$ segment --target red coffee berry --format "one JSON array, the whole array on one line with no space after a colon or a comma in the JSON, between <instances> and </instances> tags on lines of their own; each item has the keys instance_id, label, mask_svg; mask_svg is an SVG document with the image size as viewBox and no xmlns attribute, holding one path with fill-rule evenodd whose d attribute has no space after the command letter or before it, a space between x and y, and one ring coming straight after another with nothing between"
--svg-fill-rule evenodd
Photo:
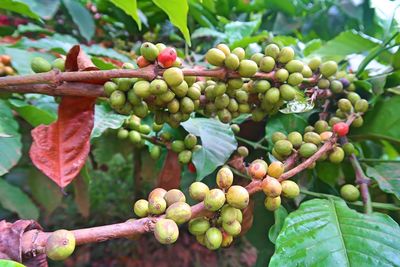
<instances>
[{"instance_id":1,"label":"red coffee berry","mask_svg":"<svg viewBox=\"0 0 400 267\"><path fill-rule=\"evenodd\" d=\"M150 62L146 60L143 56L139 56L137 59L137 62L136 62L139 68L142 68L147 66L151 64Z\"/></svg>"},{"instance_id":2,"label":"red coffee berry","mask_svg":"<svg viewBox=\"0 0 400 267\"><path fill-rule=\"evenodd\" d=\"M338 135L338 136L342 137L347 135L349 131L349 126L344 122L339 122L335 124L334 123L333 130L333 131L337 133Z\"/></svg>"},{"instance_id":3,"label":"red coffee berry","mask_svg":"<svg viewBox=\"0 0 400 267\"><path fill-rule=\"evenodd\" d=\"M166 47L157 57L158 63L161 67L166 68L172 67L172 66L175 61L177 57L177 54L175 49L170 47Z\"/></svg>"}]
</instances>

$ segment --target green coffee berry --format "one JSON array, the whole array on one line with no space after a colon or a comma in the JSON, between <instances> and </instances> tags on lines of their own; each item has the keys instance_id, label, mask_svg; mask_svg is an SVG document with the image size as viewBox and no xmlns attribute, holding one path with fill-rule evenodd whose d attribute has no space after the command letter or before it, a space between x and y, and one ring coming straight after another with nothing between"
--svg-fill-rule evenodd
<instances>
[{"instance_id":1,"label":"green coffee berry","mask_svg":"<svg viewBox=\"0 0 400 267\"><path fill-rule=\"evenodd\" d=\"M181 99L180 104L180 110L184 113L189 114L193 112L194 110L194 104L193 99L192 101L189 97L185 97Z\"/></svg>"},{"instance_id":2,"label":"green coffee berry","mask_svg":"<svg viewBox=\"0 0 400 267\"><path fill-rule=\"evenodd\" d=\"M243 60L245 57L245 50L243 48L239 47L236 48L232 50L232 53L234 54L240 59L238 60Z\"/></svg>"},{"instance_id":3,"label":"green coffee berry","mask_svg":"<svg viewBox=\"0 0 400 267\"><path fill-rule=\"evenodd\" d=\"M128 138L129 134L129 131L125 129L121 128L118 130L117 137L120 139L124 139Z\"/></svg>"},{"instance_id":4,"label":"green coffee berry","mask_svg":"<svg viewBox=\"0 0 400 267\"><path fill-rule=\"evenodd\" d=\"M175 67L171 67L171 68L166 69L163 74L163 77L166 82L169 86L177 86L183 82L184 80L184 78L183 73L181 69Z\"/></svg>"},{"instance_id":5,"label":"green coffee berry","mask_svg":"<svg viewBox=\"0 0 400 267\"><path fill-rule=\"evenodd\" d=\"M279 53L278 57L278 61L281 63L286 63L292 60L293 60L294 56L294 50L290 47L283 47Z\"/></svg>"},{"instance_id":6,"label":"green coffee berry","mask_svg":"<svg viewBox=\"0 0 400 267\"><path fill-rule=\"evenodd\" d=\"M257 72L258 68L257 64L253 61L244 59L243 61L242 59L239 65L238 71L241 77L251 77Z\"/></svg>"},{"instance_id":7,"label":"green coffee berry","mask_svg":"<svg viewBox=\"0 0 400 267\"><path fill-rule=\"evenodd\" d=\"M150 85L149 89L151 94L159 95L167 92L168 90L168 86L167 84L164 80L160 79L154 79L150 84Z\"/></svg>"},{"instance_id":8,"label":"green coffee berry","mask_svg":"<svg viewBox=\"0 0 400 267\"><path fill-rule=\"evenodd\" d=\"M238 154L242 157L247 157L249 153L248 149L244 146L239 146L237 149Z\"/></svg>"},{"instance_id":9,"label":"green coffee berry","mask_svg":"<svg viewBox=\"0 0 400 267\"><path fill-rule=\"evenodd\" d=\"M134 213L139 217L144 217L148 216L149 210L149 208L148 201L144 199L139 199L141 200L136 201L134 205Z\"/></svg>"},{"instance_id":10,"label":"green coffee berry","mask_svg":"<svg viewBox=\"0 0 400 267\"><path fill-rule=\"evenodd\" d=\"M312 143L316 145L319 145L322 141L320 135L314 132L308 132L304 134L304 142L308 143Z\"/></svg>"},{"instance_id":11,"label":"green coffee berry","mask_svg":"<svg viewBox=\"0 0 400 267\"><path fill-rule=\"evenodd\" d=\"M166 211L166 217L167 219L171 219L177 223L179 225L189 221L191 217L192 214L190 205L184 202L176 202L169 206Z\"/></svg>"},{"instance_id":12,"label":"green coffee berry","mask_svg":"<svg viewBox=\"0 0 400 267\"><path fill-rule=\"evenodd\" d=\"M228 166L223 166L217 173L216 178L216 182L219 188L223 189L227 189L232 185L233 181L233 174L231 170Z\"/></svg>"},{"instance_id":13,"label":"green coffee berry","mask_svg":"<svg viewBox=\"0 0 400 267\"><path fill-rule=\"evenodd\" d=\"M289 156L292 152L293 146L291 142L287 140L280 140L276 142L274 146L275 151L282 156Z\"/></svg>"},{"instance_id":14,"label":"green coffee berry","mask_svg":"<svg viewBox=\"0 0 400 267\"><path fill-rule=\"evenodd\" d=\"M266 56L269 56L275 59L277 59L280 51L280 48L275 44L270 44L266 46L264 52Z\"/></svg>"},{"instance_id":15,"label":"green coffee berry","mask_svg":"<svg viewBox=\"0 0 400 267\"><path fill-rule=\"evenodd\" d=\"M244 187L236 185L234 185L229 188L227 193L226 196L226 200L230 206L231 206L238 209L243 209L248 206L249 200L249 194L247 190Z\"/></svg>"},{"instance_id":16,"label":"green coffee berry","mask_svg":"<svg viewBox=\"0 0 400 267\"><path fill-rule=\"evenodd\" d=\"M167 204L164 198L159 196L154 196L151 198L149 198L148 207L150 215L151 214L158 215L164 213L165 209L166 211Z\"/></svg>"},{"instance_id":17,"label":"green coffee berry","mask_svg":"<svg viewBox=\"0 0 400 267\"><path fill-rule=\"evenodd\" d=\"M292 143L293 147L297 148L301 146L303 140L302 135L298 132L292 132L290 133L289 133L287 137L290 142Z\"/></svg>"},{"instance_id":18,"label":"green coffee berry","mask_svg":"<svg viewBox=\"0 0 400 267\"><path fill-rule=\"evenodd\" d=\"M286 140L287 138L285 134L281 132L275 132L273 133L271 138L273 143L275 143L280 140Z\"/></svg>"},{"instance_id":19,"label":"green coffee berry","mask_svg":"<svg viewBox=\"0 0 400 267\"><path fill-rule=\"evenodd\" d=\"M159 159L161 155L161 147L159 146L153 146L152 148L151 146L149 153L150 153L150 157L155 160Z\"/></svg>"},{"instance_id":20,"label":"green coffee berry","mask_svg":"<svg viewBox=\"0 0 400 267\"><path fill-rule=\"evenodd\" d=\"M204 205L206 209L212 211L216 211L218 210L224 205L225 201L225 195L223 191L219 189L211 189L205 196L204 201Z\"/></svg>"},{"instance_id":21,"label":"green coffee berry","mask_svg":"<svg viewBox=\"0 0 400 267\"><path fill-rule=\"evenodd\" d=\"M331 153L329 154L329 158L330 162L337 164L343 161L345 155L344 150L340 147L335 147Z\"/></svg>"},{"instance_id":22,"label":"green coffee berry","mask_svg":"<svg viewBox=\"0 0 400 267\"><path fill-rule=\"evenodd\" d=\"M275 74L275 78L276 78L278 82L284 82L288 79L289 75L289 72L285 69L278 69Z\"/></svg>"},{"instance_id":23,"label":"green coffee berry","mask_svg":"<svg viewBox=\"0 0 400 267\"><path fill-rule=\"evenodd\" d=\"M314 57L316 58L312 58L309 62L308 65L312 71L316 71L319 67L321 64L322 63L321 58L317 57Z\"/></svg>"},{"instance_id":24,"label":"green coffee berry","mask_svg":"<svg viewBox=\"0 0 400 267\"><path fill-rule=\"evenodd\" d=\"M297 72L290 74L287 81L290 85L295 86L296 86L302 83L303 81L303 75L301 73Z\"/></svg>"},{"instance_id":25,"label":"green coffee berry","mask_svg":"<svg viewBox=\"0 0 400 267\"><path fill-rule=\"evenodd\" d=\"M221 43L217 45L216 48L222 51L227 57L230 53L230 48L225 44Z\"/></svg>"},{"instance_id":26,"label":"green coffee berry","mask_svg":"<svg viewBox=\"0 0 400 267\"><path fill-rule=\"evenodd\" d=\"M61 71L62 72L66 71L65 70L65 59L59 58L55 59L52 63L52 67Z\"/></svg>"},{"instance_id":27,"label":"green coffee berry","mask_svg":"<svg viewBox=\"0 0 400 267\"><path fill-rule=\"evenodd\" d=\"M155 226L154 231L155 238L162 244L171 244L175 242L178 239L179 235L179 229L177 225L173 220L169 219L160 219L156 222Z\"/></svg>"},{"instance_id":28,"label":"green coffee berry","mask_svg":"<svg viewBox=\"0 0 400 267\"><path fill-rule=\"evenodd\" d=\"M290 198L294 198L298 196L300 192L300 189L298 185L294 182L290 180L285 180L281 182L282 189L282 193L284 197Z\"/></svg>"},{"instance_id":29,"label":"green coffee berry","mask_svg":"<svg viewBox=\"0 0 400 267\"><path fill-rule=\"evenodd\" d=\"M285 66L289 73L302 72L304 63L298 60L290 60Z\"/></svg>"},{"instance_id":30,"label":"green coffee berry","mask_svg":"<svg viewBox=\"0 0 400 267\"><path fill-rule=\"evenodd\" d=\"M117 84L116 84L113 82L109 81L104 84L104 91L107 96L110 96L113 92L117 90Z\"/></svg>"},{"instance_id":31,"label":"green coffee berry","mask_svg":"<svg viewBox=\"0 0 400 267\"><path fill-rule=\"evenodd\" d=\"M230 223L224 222L223 221L222 226L224 230L224 231L230 235L235 236L239 235L241 231L241 224L236 220Z\"/></svg>"},{"instance_id":32,"label":"green coffee berry","mask_svg":"<svg viewBox=\"0 0 400 267\"><path fill-rule=\"evenodd\" d=\"M314 128L316 132L320 134L321 133L327 131L329 128L328 122L324 120L319 120L314 124Z\"/></svg>"},{"instance_id":33,"label":"green coffee berry","mask_svg":"<svg viewBox=\"0 0 400 267\"><path fill-rule=\"evenodd\" d=\"M303 144L302 144L299 150L299 153L301 157L308 158L310 157L317 152L318 148L315 144L311 143L305 143Z\"/></svg>"},{"instance_id":34,"label":"green coffee berry","mask_svg":"<svg viewBox=\"0 0 400 267\"><path fill-rule=\"evenodd\" d=\"M260 60L259 65L260 71L265 72L271 72L275 67L275 61L273 57L269 56L265 56Z\"/></svg>"},{"instance_id":35,"label":"green coffee berry","mask_svg":"<svg viewBox=\"0 0 400 267\"><path fill-rule=\"evenodd\" d=\"M348 156L352 154L356 151L354 145L351 143L347 143L342 146L342 147L345 153L345 155L349 155Z\"/></svg>"},{"instance_id":36,"label":"green coffee berry","mask_svg":"<svg viewBox=\"0 0 400 267\"><path fill-rule=\"evenodd\" d=\"M117 82L118 90L126 92L130 90L131 89L133 84L133 80L130 78L118 78ZM142 81L147 83L149 83L146 81Z\"/></svg>"},{"instance_id":37,"label":"green coffee berry","mask_svg":"<svg viewBox=\"0 0 400 267\"><path fill-rule=\"evenodd\" d=\"M208 50L205 56L206 59L209 64L216 66L223 66L224 62L225 58L226 60L226 54L225 56L224 52L217 48L213 48L209 50Z\"/></svg>"},{"instance_id":38,"label":"green coffee berry","mask_svg":"<svg viewBox=\"0 0 400 267\"><path fill-rule=\"evenodd\" d=\"M140 50L141 55L147 60L152 62L156 60L159 53L157 46L149 42L146 42L141 45Z\"/></svg>"},{"instance_id":39,"label":"green coffee berry","mask_svg":"<svg viewBox=\"0 0 400 267\"><path fill-rule=\"evenodd\" d=\"M264 93L269 89L271 88L271 85L269 81L265 80L259 80L255 83L254 88L255 92L260 93Z\"/></svg>"},{"instance_id":40,"label":"green coffee berry","mask_svg":"<svg viewBox=\"0 0 400 267\"><path fill-rule=\"evenodd\" d=\"M195 182L191 184L189 188L189 195L190 195L192 199L199 201L203 201L206 195L209 191L209 187L205 184L201 182Z\"/></svg>"},{"instance_id":41,"label":"green coffee berry","mask_svg":"<svg viewBox=\"0 0 400 267\"><path fill-rule=\"evenodd\" d=\"M325 77L329 77L333 75L337 72L338 66L336 62L332 61L326 61L328 62L324 62L320 67L320 70L321 74Z\"/></svg>"},{"instance_id":42,"label":"green coffee berry","mask_svg":"<svg viewBox=\"0 0 400 267\"><path fill-rule=\"evenodd\" d=\"M281 204L281 200L280 196L276 196L278 197L266 197L265 202L264 200L264 205L266 209L270 211L274 211L278 209L279 208Z\"/></svg>"},{"instance_id":43,"label":"green coffee berry","mask_svg":"<svg viewBox=\"0 0 400 267\"><path fill-rule=\"evenodd\" d=\"M282 187L280 183L277 179L267 176L262 182L262 189L265 194L269 197L275 197L280 196L282 191Z\"/></svg>"},{"instance_id":44,"label":"green coffee berry","mask_svg":"<svg viewBox=\"0 0 400 267\"><path fill-rule=\"evenodd\" d=\"M318 81L317 86L321 89L326 89L330 87L330 81L327 79L322 78Z\"/></svg>"},{"instance_id":45,"label":"green coffee berry","mask_svg":"<svg viewBox=\"0 0 400 267\"><path fill-rule=\"evenodd\" d=\"M354 106L356 102L362 98L356 93L354 92L349 92L347 96L348 99Z\"/></svg>"},{"instance_id":46,"label":"green coffee berry","mask_svg":"<svg viewBox=\"0 0 400 267\"><path fill-rule=\"evenodd\" d=\"M222 235L221 231L218 228L214 227L210 227L205 234L205 243L207 248L211 250L215 250L219 248L221 246L222 242Z\"/></svg>"},{"instance_id":47,"label":"green coffee berry","mask_svg":"<svg viewBox=\"0 0 400 267\"><path fill-rule=\"evenodd\" d=\"M280 90L278 88L272 87L265 93L265 99L268 103L275 104L279 102L280 96Z\"/></svg>"},{"instance_id":48,"label":"green coffee berry","mask_svg":"<svg viewBox=\"0 0 400 267\"><path fill-rule=\"evenodd\" d=\"M31 69L36 73L42 73L51 71L52 67L52 66L48 61L41 57L36 57L32 59L31 64Z\"/></svg>"},{"instance_id":49,"label":"green coffee berry","mask_svg":"<svg viewBox=\"0 0 400 267\"><path fill-rule=\"evenodd\" d=\"M115 108L116 107L121 107L125 104L126 100L126 97L124 92L117 90L110 95L110 102L111 106Z\"/></svg>"},{"instance_id":50,"label":"green coffee berry","mask_svg":"<svg viewBox=\"0 0 400 267\"><path fill-rule=\"evenodd\" d=\"M181 81L183 82L176 86L172 86L171 89L175 94L175 95L179 97L183 97L187 95L188 89L189 88L187 83L185 82L187 81Z\"/></svg>"},{"instance_id":51,"label":"green coffee berry","mask_svg":"<svg viewBox=\"0 0 400 267\"><path fill-rule=\"evenodd\" d=\"M182 191L181 191L177 189L170 189L172 190L167 191L165 195L164 194L164 198L167 204L167 206L169 206L177 202L185 202L186 200L186 198Z\"/></svg>"},{"instance_id":52,"label":"green coffee berry","mask_svg":"<svg viewBox=\"0 0 400 267\"><path fill-rule=\"evenodd\" d=\"M76 243L74 234L72 232L62 229L51 233L47 240L45 248L45 252L48 257L53 260L58 261L64 260L70 256L73 252L75 248Z\"/></svg>"},{"instance_id":53,"label":"green coffee berry","mask_svg":"<svg viewBox=\"0 0 400 267\"><path fill-rule=\"evenodd\" d=\"M178 112L180 108L180 103L175 97L172 101L167 104L167 108L169 112L173 114Z\"/></svg>"},{"instance_id":54,"label":"green coffee berry","mask_svg":"<svg viewBox=\"0 0 400 267\"><path fill-rule=\"evenodd\" d=\"M343 199L344 199L347 201L353 202L357 200L360 196L360 193L356 186L350 184L346 184L340 189L340 193Z\"/></svg>"},{"instance_id":55,"label":"green coffee berry","mask_svg":"<svg viewBox=\"0 0 400 267\"><path fill-rule=\"evenodd\" d=\"M280 91L280 95L284 101L290 101L294 99L296 95L296 91L294 87L293 87L288 84L282 84L279 89Z\"/></svg>"},{"instance_id":56,"label":"green coffee berry","mask_svg":"<svg viewBox=\"0 0 400 267\"><path fill-rule=\"evenodd\" d=\"M188 134L184 139L184 143L186 148L188 149L192 149L197 143L197 137L193 134Z\"/></svg>"},{"instance_id":57,"label":"green coffee berry","mask_svg":"<svg viewBox=\"0 0 400 267\"><path fill-rule=\"evenodd\" d=\"M223 222L228 223L232 223L232 222L237 220L237 211L239 210L229 205L224 205L222 209L221 210L220 217L222 221Z\"/></svg>"},{"instance_id":58,"label":"green coffee berry","mask_svg":"<svg viewBox=\"0 0 400 267\"><path fill-rule=\"evenodd\" d=\"M184 150L178 154L178 159L179 163L184 164L188 164L191 160L192 156L192 152L189 150Z\"/></svg>"},{"instance_id":59,"label":"green coffee berry","mask_svg":"<svg viewBox=\"0 0 400 267\"><path fill-rule=\"evenodd\" d=\"M368 109L368 105L369 105L367 100L363 99L359 99L361 100L357 100L354 106L355 111L358 112L366 112Z\"/></svg>"},{"instance_id":60,"label":"green coffee berry","mask_svg":"<svg viewBox=\"0 0 400 267\"><path fill-rule=\"evenodd\" d=\"M174 140L171 144L171 150L177 153L181 152L185 149L185 145L183 141L181 140Z\"/></svg>"},{"instance_id":61,"label":"green coffee berry","mask_svg":"<svg viewBox=\"0 0 400 267\"><path fill-rule=\"evenodd\" d=\"M189 221L188 228L190 233L196 236L203 235L207 232L206 231L210 228L210 223L207 219L199 217L200 218L196 218Z\"/></svg>"},{"instance_id":62,"label":"green coffee berry","mask_svg":"<svg viewBox=\"0 0 400 267\"><path fill-rule=\"evenodd\" d=\"M362 126L363 124L363 118L360 116L358 117L352 122L351 126L357 128Z\"/></svg>"},{"instance_id":63,"label":"green coffee berry","mask_svg":"<svg viewBox=\"0 0 400 267\"><path fill-rule=\"evenodd\" d=\"M147 81L139 81L135 83L133 89L135 94L140 97L142 98L146 98L151 95L150 88L150 83Z\"/></svg>"},{"instance_id":64,"label":"green coffee berry","mask_svg":"<svg viewBox=\"0 0 400 267\"><path fill-rule=\"evenodd\" d=\"M332 80L330 83L330 88L332 92L338 94L338 93L342 93L343 91L343 86L342 82L341 82L337 80Z\"/></svg>"}]
</instances>

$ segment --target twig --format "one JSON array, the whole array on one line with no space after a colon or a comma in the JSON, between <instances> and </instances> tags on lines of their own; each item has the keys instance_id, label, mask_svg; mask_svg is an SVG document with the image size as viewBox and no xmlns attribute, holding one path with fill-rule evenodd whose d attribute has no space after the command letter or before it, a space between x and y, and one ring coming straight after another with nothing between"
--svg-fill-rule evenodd
<instances>
[{"instance_id":1,"label":"twig","mask_svg":"<svg viewBox=\"0 0 400 267\"><path fill-rule=\"evenodd\" d=\"M370 179L365 175L363 170L354 154L353 154L349 156L350 161L354 169L356 178L356 183L360 184L360 189L362 198L364 205L364 209L365 213L369 214L372 213L372 209L371 198L369 192L368 186L370 182Z\"/></svg>"},{"instance_id":2,"label":"twig","mask_svg":"<svg viewBox=\"0 0 400 267\"><path fill-rule=\"evenodd\" d=\"M360 162L370 162L387 163L400 163L400 159L395 160L383 159L367 158L361 158L357 160Z\"/></svg>"}]
</instances>

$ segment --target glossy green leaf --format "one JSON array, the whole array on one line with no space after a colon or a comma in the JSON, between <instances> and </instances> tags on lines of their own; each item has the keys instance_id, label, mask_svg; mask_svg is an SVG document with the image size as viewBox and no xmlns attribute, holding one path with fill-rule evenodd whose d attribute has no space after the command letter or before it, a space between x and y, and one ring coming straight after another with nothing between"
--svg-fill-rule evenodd
<instances>
[{"instance_id":1,"label":"glossy green leaf","mask_svg":"<svg viewBox=\"0 0 400 267\"><path fill-rule=\"evenodd\" d=\"M13 108L18 114L20 116L30 124L34 127L35 127L42 124L48 125L50 124L57 119L57 115L56 113L45 110L35 105L31 105L22 100L16 99L9 99L9 103L11 104Z\"/></svg>"},{"instance_id":2,"label":"glossy green leaf","mask_svg":"<svg viewBox=\"0 0 400 267\"><path fill-rule=\"evenodd\" d=\"M396 96L398 95L388 98L380 98L372 109L367 112L364 117L364 122L363 126L359 128L351 129L350 134L351 138L359 139L363 139L386 140L400 146L400 138L399 129L398 125L400 124L400 96Z\"/></svg>"},{"instance_id":3,"label":"glossy green leaf","mask_svg":"<svg viewBox=\"0 0 400 267\"><path fill-rule=\"evenodd\" d=\"M18 214L21 219L32 219L37 220L39 216L39 211L37 207L36 207L28 196L16 186L12 185L5 180L0 178L0 204L6 209L14 212Z\"/></svg>"},{"instance_id":4,"label":"glossy green leaf","mask_svg":"<svg viewBox=\"0 0 400 267\"><path fill-rule=\"evenodd\" d=\"M59 8L60 4L60 0L23 0L23 2L29 5L32 10L36 13L42 18L47 20L52 18Z\"/></svg>"},{"instance_id":5,"label":"glossy green leaf","mask_svg":"<svg viewBox=\"0 0 400 267\"><path fill-rule=\"evenodd\" d=\"M366 171L366 175L375 180L378 184L381 190L387 193L394 194L400 200L400 163L381 163L374 166L367 166Z\"/></svg>"},{"instance_id":6,"label":"glossy green leaf","mask_svg":"<svg viewBox=\"0 0 400 267\"><path fill-rule=\"evenodd\" d=\"M213 37L223 39L227 38L225 37L227 36L223 33L213 29L207 28L198 28L192 33L191 37L194 39L199 38L203 38L208 37L206 38Z\"/></svg>"},{"instance_id":7,"label":"glossy green leaf","mask_svg":"<svg viewBox=\"0 0 400 267\"><path fill-rule=\"evenodd\" d=\"M34 19L38 19L40 18L38 14L32 10L32 9L28 4L21 0L2 0L0 6L0 10L6 10L14 12L20 14L24 16L27 16Z\"/></svg>"},{"instance_id":8,"label":"glossy green leaf","mask_svg":"<svg viewBox=\"0 0 400 267\"><path fill-rule=\"evenodd\" d=\"M344 59L347 55L355 53L361 53L369 50L375 47L381 43L380 41L375 39L360 32L352 30L343 32L333 39L329 41L316 50L311 53L310 57L315 56L319 56L339 61L340 60Z\"/></svg>"},{"instance_id":9,"label":"glossy green leaf","mask_svg":"<svg viewBox=\"0 0 400 267\"><path fill-rule=\"evenodd\" d=\"M193 155L192 160L197 170L197 180L202 180L207 175L211 173L219 166L223 165L229 158L232 153L237 147L237 142L231 129L229 124L224 124L214 119L200 118L192 118L181 124L188 132L200 137L201 141L202 149L194 152Z\"/></svg>"},{"instance_id":10,"label":"glossy green leaf","mask_svg":"<svg viewBox=\"0 0 400 267\"><path fill-rule=\"evenodd\" d=\"M138 26L139 30L141 30L141 21L138 14L137 3L137 1L135 0L128 1L124 0L110 0L111 4L112 3L121 9L128 15L132 17L136 22Z\"/></svg>"},{"instance_id":11,"label":"glossy green leaf","mask_svg":"<svg viewBox=\"0 0 400 267\"><path fill-rule=\"evenodd\" d=\"M16 165L19 160L21 156L22 143L21 142L21 136L19 132L19 126L17 122L14 118L11 109L7 105L5 101L0 99L0 176L8 172L12 167Z\"/></svg>"},{"instance_id":12,"label":"glossy green leaf","mask_svg":"<svg viewBox=\"0 0 400 267\"><path fill-rule=\"evenodd\" d=\"M283 227L276 241L276 249L269 266L273 267L294 266L400 266L400 261L400 226L386 214L376 213L369 215L359 213L347 207L344 201L329 199L315 199L302 203L297 211L291 213L286 219Z\"/></svg>"},{"instance_id":13,"label":"glossy green leaf","mask_svg":"<svg viewBox=\"0 0 400 267\"><path fill-rule=\"evenodd\" d=\"M269 230L268 235L270 241L275 244L277 238L283 226L285 219L288 215L288 213L286 209L281 205L278 209L274 211L275 224L271 226Z\"/></svg>"},{"instance_id":14,"label":"glossy green leaf","mask_svg":"<svg viewBox=\"0 0 400 267\"><path fill-rule=\"evenodd\" d=\"M257 20L246 22L237 21L231 22L225 25L225 34L227 37L229 45L230 44L232 44L243 39L245 37L251 36L259 27L261 23L261 19L257 19Z\"/></svg>"},{"instance_id":15,"label":"glossy green leaf","mask_svg":"<svg viewBox=\"0 0 400 267\"><path fill-rule=\"evenodd\" d=\"M69 0L63 0L63 4L67 9L74 22L78 27L80 34L89 42L94 35L95 31L95 26L93 17L90 13L79 1Z\"/></svg>"},{"instance_id":16,"label":"glossy green leaf","mask_svg":"<svg viewBox=\"0 0 400 267\"><path fill-rule=\"evenodd\" d=\"M117 138L117 131L107 131L99 137L92 140L92 152L94 156L96 162L100 164L108 164L112 159L114 155L118 154L122 155L126 157L133 151L133 146L128 139L124 139L126 140L121 140Z\"/></svg>"},{"instance_id":17,"label":"glossy green leaf","mask_svg":"<svg viewBox=\"0 0 400 267\"><path fill-rule=\"evenodd\" d=\"M96 105L95 108L95 118L93 130L92 129L91 139L101 136L103 132L107 130L108 129L117 129L121 127L124 121L128 116L123 115L115 113L111 108L109 105Z\"/></svg>"},{"instance_id":18,"label":"glossy green leaf","mask_svg":"<svg viewBox=\"0 0 400 267\"><path fill-rule=\"evenodd\" d=\"M321 180L333 187L337 182L339 178L341 167L340 165L332 163L328 161L319 161L321 162L317 162L315 170L318 177Z\"/></svg>"},{"instance_id":19,"label":"glossy green leaf","mask_svg":"<svg viewBox=\"0 0 400 267\"><path fill-rule=\"evenodd\" d=\"M278 131L282 132L286 134L293 131L298 131L302 133L307 125L307 121L303 116L296 114L277 114L273 116L272 116L270 120L268 122L266 126L266 137L270 145L271 143L272 145L272 135L273 133Z\"/></svg>"},{"instance_id":20,"label":"glossy green leaf","mask_svg":"<svg viewBox=\"0 0 400 267\"><path fill-rule=\"evenodd\" d=\"M188 4L187 0L171 0L167 1L161 0L153 0L153 2L165 12L168 16L172 24L176 26L182 33L185 39L189 46L191 45L190 35L189 30L187 26Z\"/></svg>"},{"instance_id":21,"label":"glossy green leaf","mask_svg":"<svg viewBox=\"0 0 400 267\"><path fill-rule=\"evenodd\" d=\"M101 70L109 70L118 68L117 66L112 63L103 60L103 59L96 57L91 57L93 64Z\"/></svg>"}]
</instances>

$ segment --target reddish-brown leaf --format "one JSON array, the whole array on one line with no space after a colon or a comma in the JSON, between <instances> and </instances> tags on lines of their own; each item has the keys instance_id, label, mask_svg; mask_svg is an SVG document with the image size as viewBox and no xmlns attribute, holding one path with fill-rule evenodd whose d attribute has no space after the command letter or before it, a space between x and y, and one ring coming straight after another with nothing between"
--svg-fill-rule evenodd
<instances>
[{"instance_id":1,"label":"reddish-brown leaf","mask_svg":"<svg viewBox=\"0 0 400 267\"><path fill-rule=\"evenodd\" d=\"M33 142L30 151L30 156L34 165L49 177L61 187L63 188L69 184L78 174L85 163L87 157L90 149L90 135L93 127L94 119L94 105L97 98L87 97L80 97L64 96L62 99L58 109L58 120L47 126L41 125L32 130ZM94 70L96 68L90 60L84 53L79 46L74 46L69 52L66 59L66 71L73 71ZM97 83L98 81L94 80L89 83Z\"/></svg>"},{"instance_id":2,"label":"reddish-brown leaf","mask_svg":"<svg viewBox=\"0 0 400 267\"><path fill-rule=\"evenodd\" d=\"M170 150L169 150L166 157L163 168L159 176L158 181L158 186L167 190L175 188L179 188L180 184L181 169L181 165L178 162L178 154Z\"/></svg>"},{"instance_id":3,"label":"reddish-brown leaf","mask_svg":"<svg viewBox=\"0 0 400 267\"><path fill-rule=\"evenodd\" d=\"M58 110L58 120L50 125L41 125L32 130L33 142L30 151L30 156L35 166L55 182L62 188L66 187L78 174L85 163L87 157L90 149L90 135L93 127L94 119L93 113L95 98L71 97L63 97Z\"/></svg>"}]
</instances>

